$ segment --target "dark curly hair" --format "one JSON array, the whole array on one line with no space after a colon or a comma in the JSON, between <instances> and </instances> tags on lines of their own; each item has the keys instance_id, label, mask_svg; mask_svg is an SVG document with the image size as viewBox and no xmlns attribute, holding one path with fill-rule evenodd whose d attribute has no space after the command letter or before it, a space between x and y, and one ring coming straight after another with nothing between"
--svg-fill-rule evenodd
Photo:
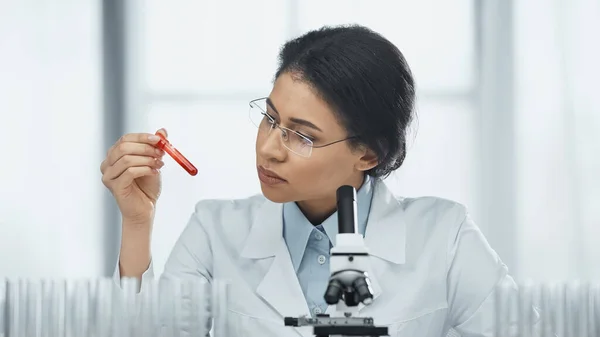
<instances>
[{"instance_id":1,"label":"dark curly hair","mask_svg":"<svg viewBox=\"0 0 600 337\"><path fill-rule=\"evenodd\" d=\"M351 140L350 145L354 147L362 144L375 152L378 158L378 165L367 172L370 176L384 178L402 165L406 155L406 140L407 130L413 117L415 94L415 85L411 71L403 55L396 46L379 34L358 24L332 27L327 26L317 30L311 31L284 44L279 55L279 64L275 78L284 73L288 73L311 86L317 95L331 107L349 134L358 135L358 138Z\"/></svg>"}]
</instances>

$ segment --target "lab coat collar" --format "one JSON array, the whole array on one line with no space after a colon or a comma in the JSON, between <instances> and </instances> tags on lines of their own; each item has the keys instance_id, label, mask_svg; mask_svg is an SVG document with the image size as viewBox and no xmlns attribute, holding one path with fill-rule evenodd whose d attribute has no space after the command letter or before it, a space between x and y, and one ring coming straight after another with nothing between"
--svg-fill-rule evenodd
<instances>
[{"instance_id":1,"label":"lab coat collar","mask_svg":"<svg viewBox=\"0 0 600 337\"><path fill-rule=\"evenodd\" d=\"M380 179L376 179L374 186L373 197L365 234L365 243L371 256L375 256L396 264L405 264L406 228L404 210L400 202Z\"/></svg>"},{"instance_id":2,"label":"lab coat collar","mask_svg":"<svg viewBox=\"0 0 600 337\"><path fill-rule=\"evenodd\" d=\"M257 259L272 257L277 254L281 242L285 243L282 236L283 230L283 204L278 203L274 203L266 199L258 208L253 219L250 231L241 253L241 257Z\"/></svg>"},{"instance_id":3,"label":"lab coat collar","mask_svg":"<svg viewBox=\"0 0 600 337\"><path fill-rule=\"evenodd\" d=\"M374 179L373 196L365 233L365 242L370 254L396 264L401 264L405 263L406 227L403 207L387 187L384 182L379 179ZM247 258L265 258L275 256L279 250L281 242L285 243L282 236L283 230L283 204L272 202L266 199L258 209L252 221L252 226L241 255Z\"/></svg>"}]
</instances>

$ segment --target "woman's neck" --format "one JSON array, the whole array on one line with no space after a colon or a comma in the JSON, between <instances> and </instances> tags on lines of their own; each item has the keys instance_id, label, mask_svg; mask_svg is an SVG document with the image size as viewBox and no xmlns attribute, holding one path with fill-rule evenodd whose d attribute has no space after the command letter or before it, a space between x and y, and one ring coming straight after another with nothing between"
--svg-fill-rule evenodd
<instances>
[{"instance_id":1,"label":"woman's neck","mask_svg":"<svg viewBox=\"0 0 600 337\"><path fill-rule=\"evenodd\" d=\"M326 197L317 199L298 201L297 205L304 215L312 224L316 226L320 224L336 212L337 206L336 191L335 191ZM357 191L361 187L364 181L364 176L360 176L354 181L345 184L353 186Z\"/></svg>"}]
</instances>

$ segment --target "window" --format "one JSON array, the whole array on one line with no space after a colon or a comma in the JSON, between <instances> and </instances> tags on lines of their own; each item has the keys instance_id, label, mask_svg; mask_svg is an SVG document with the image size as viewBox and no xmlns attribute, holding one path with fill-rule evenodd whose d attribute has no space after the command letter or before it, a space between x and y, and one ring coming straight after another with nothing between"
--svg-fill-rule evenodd
<instances>
[{"instance_id":1,"label":"window","mask_svg":"<svg viewBox=\"0 0 600 337\"><path fill-rule=\"evenodd\" d=\"M103 238L104 234L102 205L104 189L100 181L99 167L106 150L102 150L102 99L101 72L100 3L95 1L39 2L17 1L0 3L0 46L0 123L3 127L4 146L0 171L0 246L3 252L0 265L3 276L14 278L73 278L102 276L105 259Z\"/></svg>"}]
</instances>

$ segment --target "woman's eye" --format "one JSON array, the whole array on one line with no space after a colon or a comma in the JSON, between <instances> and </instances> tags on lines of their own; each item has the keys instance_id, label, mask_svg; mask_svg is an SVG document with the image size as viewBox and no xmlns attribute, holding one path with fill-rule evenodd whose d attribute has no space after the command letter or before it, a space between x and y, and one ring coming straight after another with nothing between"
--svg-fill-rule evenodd
<instances>
[{"instance_id":1,"label":"woman's eye","mask_svg":"<svg viewBox=\"0 0 600 337\"><path fill-rule=\"evenodd\" d=\"M264 120L265 118L268 122L272 123L274 122L274 118L268 114L266 113L262 113Z\"/></svg>"},{"instance_id":2,"label":"woman's eye","mask_svg":"<svg viewBox=\"0 0 600 337\"><path fill-rule=\"evenodd\" d=\"M314 142L315 138L309 135L299 132L297 133L299 134L305 138L307 139L302 139L304 140L308 139L310 142Z\"/></svg>"},{"instance_id":3,"label":"woman's eye","mask_svg":"<svg viewBox=\"0 0 600 337\"><path fill-rule=\"evenodd\" d=\"M277 123L277 122L276 118L271 115L267 113L266 116L267 114L267 118L276 123Z\"/></svg>"}]
</instances>

